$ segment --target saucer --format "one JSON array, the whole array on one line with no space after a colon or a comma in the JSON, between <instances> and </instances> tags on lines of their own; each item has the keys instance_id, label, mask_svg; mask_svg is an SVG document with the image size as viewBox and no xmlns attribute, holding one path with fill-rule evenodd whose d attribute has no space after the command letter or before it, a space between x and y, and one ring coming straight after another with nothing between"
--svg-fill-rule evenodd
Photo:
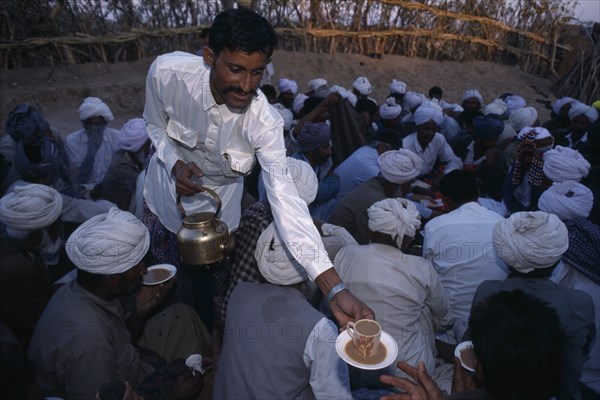
<instances>
[{"instance_id":1,"label":"saucer","mask_svg":"<svg viewBox=\"0 0 600 400\"><path fill-rule=\"evenodd\" d=\"M353 341L347 331L343 331L338 337L336 341L336 350L339 356L348 364L360 369L367 370L377 370L385 368L396 361L398 350L397 344L391 336L382 330L381 335L380 343L386 347L387 353L383 361L376 364L364 364L352 358L345 352L345 348L348 343Z\"/></svg>"},{"instance_id":2,"label":"saucer","mask_svg":"<svg viewBox=\"0 0 600 400\"><path fill-rule=\"evenodd\" d=\"M146 270L149 272L156 269L160 269L168 271L169 273L168 277L158 281L147 281L148 274L143 275L143 284L148 286L157 285L165 282L169 280L175 276L177 271L176 267L170 264L159 264L150 267Z\"/></svg>"},{"instance_id":3,"label":"saucer","mask_svg":"<svg viewBox=\"0 0 600 400\"><path fill-rule=\"evenodd\" d=\"M469 371L473 372L475 371L473 367L468 365L467 364L463 359L461 356L462 350L465 349L469 348L473 349L473 345L472 341L466 341L458 344L455 349L454 353L455 357L459 358L461 362L462 367L468 370Z\"/></svg>"}]
</instances>

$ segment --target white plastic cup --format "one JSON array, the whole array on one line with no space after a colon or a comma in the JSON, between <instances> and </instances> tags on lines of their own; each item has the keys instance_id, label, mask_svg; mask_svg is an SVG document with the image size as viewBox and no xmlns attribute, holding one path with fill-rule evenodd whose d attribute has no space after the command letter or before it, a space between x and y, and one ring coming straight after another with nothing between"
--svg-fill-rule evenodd
<instances>
[{"instance_id":1,"label":"white plastic cup","mask_svg":"<svg viewBox=\"0 0 600 400\"><path fill-rule=\"evenodd\" d=\"M188 357L185 362L186 366L192 370L192 374L195 376L197 371L201 374L204 374L204 370L202 364L202 355L198 354L193 354Z\"/></svg>"}]
</instances>

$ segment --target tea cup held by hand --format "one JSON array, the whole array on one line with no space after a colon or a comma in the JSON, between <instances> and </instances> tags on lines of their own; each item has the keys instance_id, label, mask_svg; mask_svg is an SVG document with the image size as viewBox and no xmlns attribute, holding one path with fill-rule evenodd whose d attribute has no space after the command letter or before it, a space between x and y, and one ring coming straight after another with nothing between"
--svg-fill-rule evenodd
<instances>
[{"instance_id":1,"label":"tea cup held by hand","mask_svg":"<svg viewBox=\"0 0 600 400\"><path fill-rule=\"evenodd\" d=\"M363 319L356 322L349 322L347 325L347 329L348 333L352 339L355 348L359 355L363 357L369 357L377 354L381 337L381 326L377 321L369 319Z\"/></svg>"},{"instance_id":2,"label":"tea cup held by hand","mask_svg":"<svg viewBox=\"0 0 600 400\"><path fill-rule=\"evenodd\" d=\"M185 362L186 366L192 370L192 374L195 376L197 371L198 373L204 374L204 370L202 364L202 355L198 354L193 354L188 357Z\"/></svg>"}]
</instances>

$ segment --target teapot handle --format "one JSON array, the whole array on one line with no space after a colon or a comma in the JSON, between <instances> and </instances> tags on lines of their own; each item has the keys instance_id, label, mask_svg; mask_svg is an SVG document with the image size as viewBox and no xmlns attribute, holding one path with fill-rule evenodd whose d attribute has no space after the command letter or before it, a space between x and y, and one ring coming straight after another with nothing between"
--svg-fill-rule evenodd
<instances>
[{"instance_id":1,"label":"teapot handle","mask_svg":"<svg viewBox=\"0 0 600 400\"><path fill-rule=\"evenodd\" d=\"M212 197L215 202L216 206L215 216L218 216L220 211L222 207L222 203L220 198L216 192L211 189L201 186L201 190L197 193L201 193L203 192L207 193ZM182 197L179 193L177 196L176 204L177 202L177 207L180 213L185 217L186 215L185 210L181 202L181 197Z\"/></svg>"}]
</instances>

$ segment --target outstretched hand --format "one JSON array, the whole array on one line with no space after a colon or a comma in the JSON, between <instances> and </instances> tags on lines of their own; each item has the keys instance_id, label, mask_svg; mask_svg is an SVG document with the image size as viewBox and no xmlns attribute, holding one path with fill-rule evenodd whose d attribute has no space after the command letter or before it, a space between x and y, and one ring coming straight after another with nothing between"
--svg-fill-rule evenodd
<instances>
[{"instance_id":1,"label":"outstretched hand","mask_svg":"<svg viewBox=\"0 0 600 400\"><path fill-rule=\"evenodd\" d=\"M366 304L357 298L348 290L343 290L334 296L330 304L330 308L342 331L346 326L349 321L357 321L361 319L375 319L375 314Z\"/></svg>"},{"instance_id":2,"label":"outstretched hand","mask_svg":"<svg viewBox=\"0 0 600 400\"><path fill-rule=\"evenodd\" d=\"M172 173L176 180L176 193L182 196L190 196L203 190L202 187L194 182L191 178L195 176L201 177L203 174L199 167L193 162L186 163L185 161L178 160L173 167Z\"/></svg>"},{"instance_id":3,"label":"outstretched hand","mask_svg":"<svg viewBox=\"0 0 600 400\"><path fill-rule=\"evenodd\" d=\"M400 388L406 391L404 394L400 393L381 397L381 400L444 400L444 395L437 385L427 373L424 362L420 361L417 368L403 362L398 362L397 367L404 372L413 378L414 382L408 379L395 376L383 375L380 378L380 382Z\"/></svg>"}]
</instances>

